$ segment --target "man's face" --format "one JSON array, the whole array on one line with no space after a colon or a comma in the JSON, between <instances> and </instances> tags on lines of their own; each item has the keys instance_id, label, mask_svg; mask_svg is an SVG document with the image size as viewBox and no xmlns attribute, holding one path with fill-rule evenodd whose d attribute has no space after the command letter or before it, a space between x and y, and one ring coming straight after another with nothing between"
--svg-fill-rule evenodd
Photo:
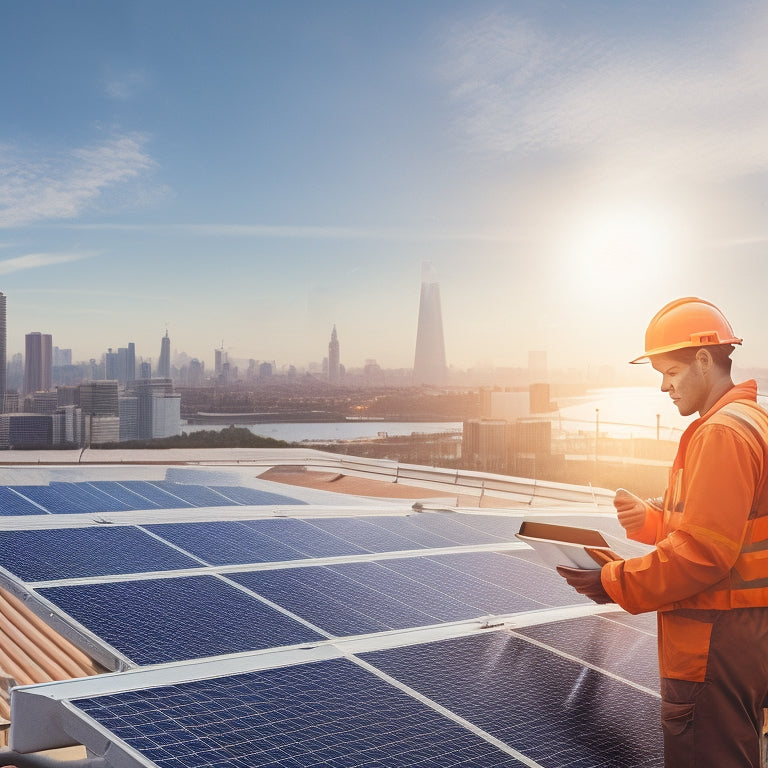
<instances>
[{"instance_id":1,"label":"man's face","mask_svg":"<svg viewBox=\"0 0 768 768\"><path fill-rule=\"evenodd\" d=\"M681 358L671 354L661 354L651 357L652 366L662 375L661 391L669 393L674 403L682 416L688 416L701 411L705 407L709 394L709 385L706 378L703 374L702 367L698 357L694 358L689 362L684 362Z\"/></svg>"}]
</instances>

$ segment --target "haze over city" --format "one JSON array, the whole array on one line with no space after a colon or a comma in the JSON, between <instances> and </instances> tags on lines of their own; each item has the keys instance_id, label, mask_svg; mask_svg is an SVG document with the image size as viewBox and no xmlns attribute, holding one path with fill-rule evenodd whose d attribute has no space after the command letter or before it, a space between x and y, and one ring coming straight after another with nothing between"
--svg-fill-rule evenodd
<instances>
[{"instance_id":1,"label":"haze over city","mask_svg":"<svg viewBox=\"0 0 768 768\"><path fill-rule=\"evenodd\" d=\"M767 5L748 2L461 2L449 0L366 2L140 1L6 0L0 7L0 104L0 290L8 296L8 355L23 351L24 334L42 330L81 361L134 341L139 355L155 358L167 327L174 348L212 364L213 349L222 345L231 356L304 366L321 358L335 323L348 368L374 357L383 368L413 366L422 262L433 262L440 284L447 361L455 367L525 366L529 349L547 350L550 366L622 365L640 353L645 326L655 310L677 295L700 295L720 305L746 343L735 358L740 366L768 366L764 308L768 146Z\"/></svg>"}]
</instances>

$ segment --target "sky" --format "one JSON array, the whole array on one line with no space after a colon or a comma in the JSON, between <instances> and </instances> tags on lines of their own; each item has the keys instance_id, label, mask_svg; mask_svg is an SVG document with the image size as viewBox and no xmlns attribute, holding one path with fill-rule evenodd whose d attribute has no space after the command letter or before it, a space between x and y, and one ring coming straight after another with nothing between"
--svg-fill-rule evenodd
<instances>
[{"instance_id":1,"label":"sky","mask_svg":"<svg viewBox=\"0 0 768 768\"><path fill-rule=\"evenodd\" d=\"M20 352L27 332L52 333L54 346L71 349L77 361L135 342L138 357L157 359L166 329L174 349L212 365L214 347L234 357L302 367L326 357L332 328L336 324L343 364L352 369L374 358L384 369L413 366L422 266L431 261L439 279L447 361L458 370L527 365L528 350L546 350L550 367L622 366L642 352L644 329L657 309L678 296L702 296L721 307L745 342L735 358L741 366L768 367L768 327L764 323L768 269L768 4L762 2L615 2L611 0L365 0L0 0L0 290L7 295L8 353Z\"/></svg>"}]
</instances>

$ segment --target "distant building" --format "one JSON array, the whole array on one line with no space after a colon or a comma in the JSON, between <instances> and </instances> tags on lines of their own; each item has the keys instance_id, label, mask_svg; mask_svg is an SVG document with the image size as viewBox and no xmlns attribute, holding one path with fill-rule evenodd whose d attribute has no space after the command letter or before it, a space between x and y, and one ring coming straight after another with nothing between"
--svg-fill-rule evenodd
<instances>
[{"instance_id":1,"label":"distant building","mask_svg":"<svg viewBox=\"0 0 768 768\"><path fill-rule=\"evenodd\" d=\"M151 362L142 362L139 367L139 379L151 379Z\"/></svg>"},{"instance_id":2,"label":"distant building","mask_svg":"<svg viewBox=\"0 0 768 768\"><path fill-rule=\"evenodd\" d=\"M134 381L129 390L131 395L135 396L137 400L136 411L138 439L144 440L178 435L181 431L181 420L180 413L181 395L173 393L173 383L170 377L165 378L141 379Z\"/></svg>"},{"instance_id":3,"label":"distant building","mask_svg":"<svg viewBox=\"0 0 768 768\"><path fill-rule=\"evenodd\" d=\"M7 448L40 449L47 449L53 447L53 420L51 415L27 413L9 413L0 415L0 447Z\"/></svg>"},{"instance_id":4,"label":"distant building","mask_svg":"<svg viewBox=\"0 0 768 768\"><path fill-rule=\"evenodd\" d=\"M50 390L52 385L52 335L33 332L25 335L24 393L28 394L33 392Z\"/></svg>"},{"instance_id":5,"label":"distant building","mask_svg":"<svg viewBox=\"0 0 768 768\"><path fill-rule=\"evenodd\" d=\"M171 374L171 352L170 341L167 330L161 341L161 349L157 369L157 378L170 378Z\"/></svg>"},{"instance_id":6,"label":"distant building","mask_svg":"<svg viewBox=\"0 0 768 768\"><path fill-rule=\"evenodd\" d=\"M199 387L203 385L204 371L204 367L200 360L193 358L190 362L188 368L188 386L193 387Z\"/></svg>"},{"instance_id":7,"label":"distant building","mask_svg":"<svg viewBox=\"0 0 768 768\"><path fill-rule=\"evenodd\" d=\"M328 381L333 384L338 384L340 379L340 349L335 323L332 330L331 338L328 347L329 352L328 357Z\"/></svg>"},{"instance_id":8,"label":"distant building","mask_svg":"<svg viewBox=\"0 0 768 768\"><path fill-rule=\"evenodd\" d=\"M222 370L225 360L226 354L222 348L218 348L214 350L214 375L217 380L219 380L222 374Z\"/></svg>"},{"instance_id":9,"label":"distant building","mask_svg":"<svg viewBox=\"0 0 768 768\"><path fill-rule=\"evenodd\" d=\"M58 407L58 392L53 391L47 392L36 392L29 395L25 398L25 404L24 411L28 413L51 414L55 412Z\"/></svg>"},{"instance_id":10,"label":"distant building","mask_svg":"<svg viewBox=\"0 0 768 768\"><path fill-rule=\"evenodd\" d=\"M439 287L435 269L430 262L424 262L422 270L422 279L413 374L413 383L417 385L429 385L440 386L445 383L447 372Z\"/></svg>"},{"instance_id":11,"label":"distant building","mask_svg":"<svg viewBox=\"0 0 768 768\"><path fill-rule=\"evenodd\" d=\"M0 292L0 413L4 408L5 398L7 391L7 328L6 305L6 295Z\"/></svg>"},{"instance_id":12,"label":"distant building","mask_svg":"<svg viewBox=\"0 0 768 768\"><path fill-rule=\"evenodd\" d=\"M104 357L104 365L105 371L104 376L105 380L113 380L118 381L118 353L113 352L112 348L109 348Z\"/></svg>"},{"instance_id":13,"label":"distant building","mask_svg":"<svg viewBox=\"0 0 768 768\"><path fill-rule=\"evenodd\" d=\"M85 432L82 412L80 408L74 405L68 405L58 408L52 416L52 439L54 447L59 446L67 446L80 447L84 445L84 438Z\"/></svg>"},{"instance_id":14,"label":"distant building","mask_svg":"<svg viewBox=\"0 0 768 768\"><path fill-rule=\"evenodd\" d=\"M119 417L119 441L124 441L137 440L139 435L138 430L138 398L134 395L125 395L119 397L118 401Z\"/></svg>"},{"instance_id":15,"label":"distant building","mask_svg":"<svg viewBox=\"0 0 768 768\"><path fill-rule=\"evenodd\" d=\"M55 346L53 348L53 367L63 367L72 365L72 349L61 349Z\"/></svg>"},{"instance_id":16,"label":"distant building","mask_svg":"<svg viewBox=\"0 0 768 768\"><path fill-rule=\"evenodd\" d=\"M118 384L116 380L102 380L84 383L80 385L80 406L84 415L99 417L119 417L118 400Z\"/></svg>"},{"instance_id":17,"label":"distant building","mask_svg":"<svg viewBox=\"0 0 768 768\"><path fill-rule=\"evenodd\" d=\"M129 343L127 347L123 348L118 348L116 364L115 377L119 384L123 386L136 378L136 371L135 348L134 343ZM108 375L107 378L112 378Z\"/></svg>"}]
</instances>

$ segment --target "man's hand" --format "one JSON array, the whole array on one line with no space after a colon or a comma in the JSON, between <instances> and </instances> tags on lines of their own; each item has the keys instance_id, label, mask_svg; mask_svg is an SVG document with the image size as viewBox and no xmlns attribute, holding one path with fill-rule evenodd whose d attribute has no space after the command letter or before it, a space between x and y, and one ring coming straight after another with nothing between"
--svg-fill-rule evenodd
<instances>
[{"instance_id":1,"label":"man's hand","mask_svg":"<svg viewBox=\"0 0 768 768\"><path fill-rule=\"evenodd\" d=\"M616 492L613 503L617 511L617 516L620 523L628 533L642 528L645 521L646 511L645 502L635 495L624 489L619 488Z\"/></svg>"},{"instance_id":2,"label":"man's hand","mask_svg":"<svg viewBox=\"0 0 768 768\"><path fill-rule=\"evenodd\" d=\"M558 566L555 570L578 592L584 595L598 604L610 603L614 602L603 588L600 575L602 571L593 569L582 569L563 566Z\"/></svg>"}]
</instances>

